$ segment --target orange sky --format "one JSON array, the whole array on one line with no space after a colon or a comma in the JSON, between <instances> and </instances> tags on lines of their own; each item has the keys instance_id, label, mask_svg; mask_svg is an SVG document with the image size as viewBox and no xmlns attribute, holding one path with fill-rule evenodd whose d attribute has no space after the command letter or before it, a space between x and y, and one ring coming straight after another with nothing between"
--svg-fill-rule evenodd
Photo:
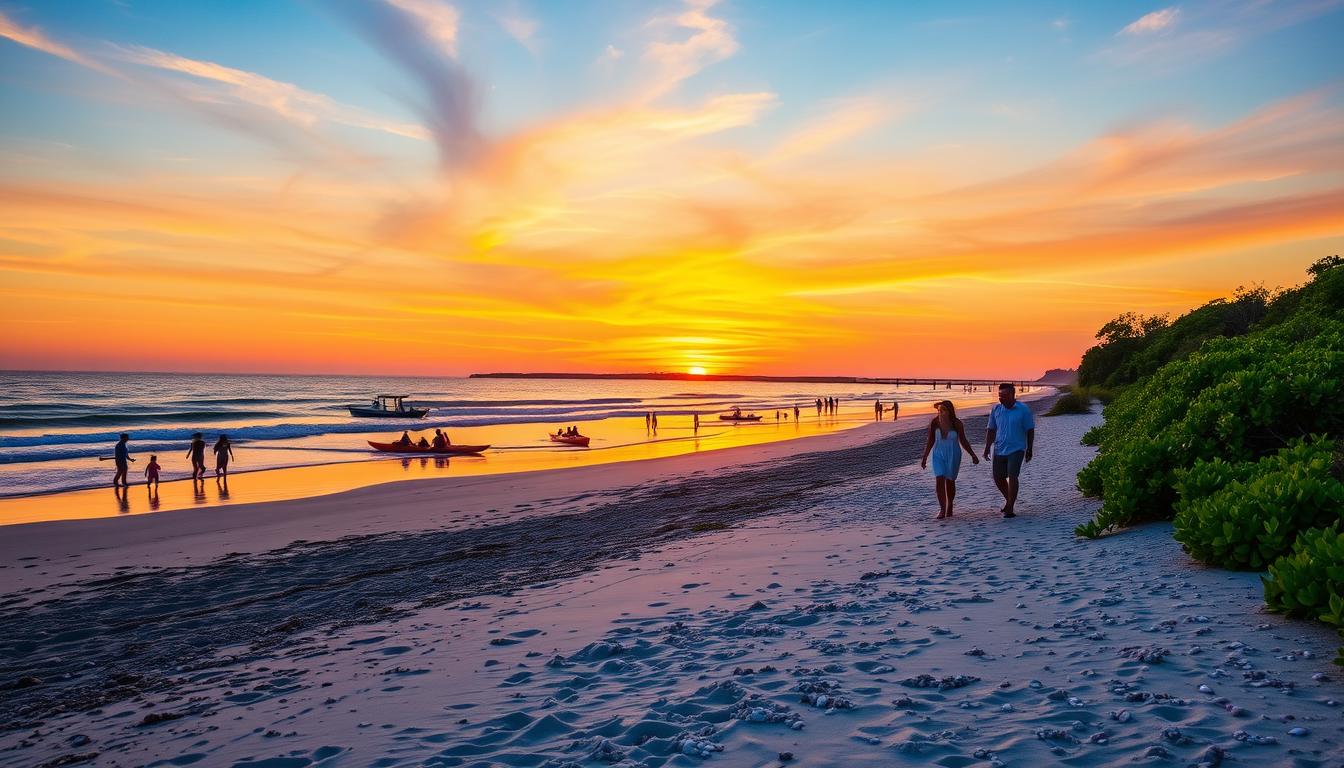
<instances>
[{"instance_id":1,"label":"orange sky","mask_svg":"<svg viewBox=\"0 0 1344 768\"><path fill-rule=\"evenodd\" d=\"M588 96L549 100L484 50L492 75L455 33L472 15L455 9L404 42L432 53L443 82L397 81L400 90L474 82L476 113L386 113L281 77L190 50L169 52L93 24L74 30L0 5L0 66L27 79L2 86L6 105L21 97L81 128L73 136L42 135L40 119L4 118L0 147L0 365L6 368L461 374L505 370L631 371L707 369L710 373L1027 376L1075 363L1099 326L1122 311L1178 313L1244 284L1293 285L1314 259L1344 251L1344 126L1338 70L1276 79L1234 100L1196 98L1220 50L1153 70L1119 57L1134 36L1180 33L1132 20L1098 20L1093 41L1066 54L1116 88L1117 116L1086 119L1092 102L1027 98L1065 89L1060 64L1041 62L1032 90L1010 105L992 98L997 86L974 68L931 76L926 69L876 69L838 91L799 91L766 60L754 60L746 29L768 8L676 2L574 67L575 82L620 78ZM558 61L568 39L543 18L533 26L505 25L524 64ZM408 14L449 4L386 3L378 14ZM1188 104L1161 90L1185 77ZM1076 30L1082 24L1042 18L1041 28ZM510 104L548 101L510 119ZM1258 44L1248 31L1237 44L1248 57ZM1200 23L1191 11L1161 23ZM353 66L344 79L376 78ZM1162 98L1142 101L1145 82Z\"/></svg>"}]
</instances>

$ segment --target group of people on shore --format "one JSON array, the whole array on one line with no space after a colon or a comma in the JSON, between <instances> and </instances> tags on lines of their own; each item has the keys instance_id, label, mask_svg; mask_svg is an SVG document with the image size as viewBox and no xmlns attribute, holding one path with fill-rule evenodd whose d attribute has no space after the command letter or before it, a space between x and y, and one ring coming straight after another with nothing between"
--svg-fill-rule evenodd
<instances>
[{"instance_id":1,"label":"group of people on shore","mask_svg":"<svg viewBox=\"0 0 1344 768\"><path fill-rule=\"evenodd\" d=\"M130 434L121 432L112 457L116 470L113 481L113 489L129 487L128 474L129 464L136 461L129 453ZM185 455L191 462L191 477L193 483L204 480L206 472L206 443L202 433L198 432L193 434L192 440ZM212 449L215 457L215 475L217 479L227 478L229 462L234 458L230 441L226 434L221 434ZM147 486L157 489L162 469L157 456L152 454L144 470Z\"/></svg>"},{"instance_id":2,"label":"group of people on shore","mask_svg":"<svg viewBox=\"0 0 1344 768\"><path fill-rule=\"evenodd\" d=\"M1015 507L1019 492L1019 477L1024 463L1032 461L1035 431L1034 417L1029 407L1017 401L1015 386L1009 383L1001 383L998 388L998 403L992 408L988 418L983 459L992 460L992 477L1005 502L1001 512L1004 518L1016 518ZM920 467L927 468L932 455L935 488L940 510L936 519L952 518L958 476L963 450L971 456L973 463L978 465L980 460L969 441L964 423L957 417L955 407L949 399L934 404L938 414L930 421Z\"/></svg>"}]
</instances>

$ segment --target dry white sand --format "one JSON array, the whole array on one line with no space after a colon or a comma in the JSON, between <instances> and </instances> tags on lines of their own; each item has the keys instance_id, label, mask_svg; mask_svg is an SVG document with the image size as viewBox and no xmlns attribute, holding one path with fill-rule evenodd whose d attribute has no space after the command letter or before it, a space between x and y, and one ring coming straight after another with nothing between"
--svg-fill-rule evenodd
<instances>
[{"instance_id":1,"label":"dry white sand","mask_svg":"<svg viewBox=\"0 0 1344 768\"><path fill-rule=\"evenodd\" d=\"M1096 416L1039 419L1037 459L1026 467L1019 519L1004 521L985 465L964 464L956 518L938 523L931 479L916 467L921 436L885 437L877 453L854 447L823 455L656 480L603 498L533 502L509 528L467 504L456 522L414 535L380 532L212 561L197 567L96 573L28 561L49 575L17 585L8 568L0 642L6 685L4 696L0 764L190 765L345 766L779 765L786 752L794 765L1192 764L1344 765L1344 690L1330 664L1338 639L1323 626L1264 613L1257 575L1208 570L1190 562L1164 525L1144 526L1094 543L1075 539L1070 530L1096 508L1072 484L1090 451L1076 442ZM544 514L550 505L569 512L564 521Z\"/></svg>"}]
</instances>

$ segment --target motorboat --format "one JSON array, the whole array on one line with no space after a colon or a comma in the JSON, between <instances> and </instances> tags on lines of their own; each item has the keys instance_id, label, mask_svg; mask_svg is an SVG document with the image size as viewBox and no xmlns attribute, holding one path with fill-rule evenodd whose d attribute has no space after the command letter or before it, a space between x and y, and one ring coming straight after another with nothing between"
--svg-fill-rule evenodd
<instances>
[{"instance_id":1,"label":"motorboat","mask_svg":"<svg viewBox=\"0 0 1344 768\"><path fill-rule=\"evenodd\" d=\"M389 453L438 456L468 454L478 454L488 449L491 445L463 445L451 444L442 448L422 447L417 444L388 443L368 441L369 445L376 450Z\"/></svg>"},{"instance_id":2,"label":"motorboat","mask_svg":"<svg viewBox=\"0 0 1344 768\"><path fill-rule=\"evenodd\" d=\"M430 412L428 408L415 408L407 406L403 402L409 395L383 395L375 395L369 406L360 406L352 405L348 406L350 414L355 417L386 418L423 418Z\"/></svg>"}]
</instances>

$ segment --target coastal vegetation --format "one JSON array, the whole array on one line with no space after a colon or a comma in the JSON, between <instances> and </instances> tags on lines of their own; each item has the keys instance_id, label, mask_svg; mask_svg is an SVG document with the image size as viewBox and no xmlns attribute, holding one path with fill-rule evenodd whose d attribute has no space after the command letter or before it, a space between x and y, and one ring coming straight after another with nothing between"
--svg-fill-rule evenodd
<instances>
[{"instance_id":1,"label":"coastal vegetation","mask_svg":"<svg viewBox=\"0 0 1344 768\"><path fill-rule=\"evenodd\" d=\"M1311 265L1307 283L1289 290L1240 289L1229 299L1217 299L1172 321L1163 316L1122 315L1103 326L1080 366L1080 384L1120 387L1117 397L1104 409L1105 422L1087 434L1083 442L1100 447L1097 455L1077 476L1083 493L1103 500L1095 518L1077 527L1077 535L1094 538L1114 529L1150 520L1173 520L1174 536L1192 556L1207 564L1233 569L1267 570L1266 599L1274 609L1344 625L1344 545L1340 539L1344 507L1344 259L1333 255Z\"/></svg>"}]
</instances>

